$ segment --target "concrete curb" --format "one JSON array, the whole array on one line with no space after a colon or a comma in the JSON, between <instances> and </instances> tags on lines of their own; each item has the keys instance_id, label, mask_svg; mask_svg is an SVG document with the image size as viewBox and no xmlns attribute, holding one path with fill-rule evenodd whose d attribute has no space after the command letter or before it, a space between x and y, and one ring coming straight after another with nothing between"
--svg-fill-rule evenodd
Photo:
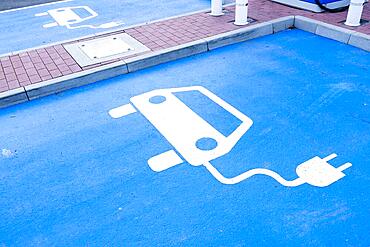
<instances>
[{"instance_id":1,"label":"concrete curb","mask_svg":"<svg viewBox=\"0 0 370 247\"><path fill-rule=\"evenodd\" d=\"M260 23L250 26L225 33L206 38L205 39L208 44L208 50L212 50L217 48L236 43L245 41L267 35L279 32L287 29L293 27L294 21L294 16L288 16L276 19L266 22Z\"/></svg>"},{"instance_id":2,"label":"concrete curb","mask_svg":"<svg viewBox=\"0 0 370 247\"><path fill-rule=\"evenodd\" d=\"M264 22L266 23L260 23L255 25L225 33L213 36L205 39L208 44L208 50L211 50L228 45L244 41L263 36L268 35L273 33L273 28L272 23L268 22Z\"/></svg>"},{"instance_id":3,"label":"concrete curb","mask_svg":"<svg viewBox=\"0 0 370 247\"><path fill-rule=\"evenodd\" d=\"M286 29L293 28L294 26L294 21L295 17L293 16L285 16L287 17L283 17L276 19L275 18L275 22L272 22L273 28L273 32L275 33L286 30Z\"/></svg>"},{"instance_id":4,"label":"concrete curb","mask_svg":"<svg viewBox=\"0 0 370 247\"><path fill-rule=\"evenodd\" d=\"M316 33L317 27L320 23L320 21L318 21L301 16L295 16L294 21L294 27L301 30L313 33Z\"/></svg>"},{"instance_id":5,"label":"concrete curb","mask_svg":"<svg viewBox=\"0 0 370 247\"><path fill-rule=\"evenodd\" d=\"M146 68L163 63L190 56L193 55L205 52L208 50L207 41L203 39L177 46L166 49L160 50L155 52L147 53L143 55L131 58L124 60L126 62L129 72L132 72Z\"/></svg>"},{"instance_id":6,"label":"concrete curb","mask_svg":"<svg viewBox=\"0 0 370 247\"><path fill-rule=\"evenodd\" d=\"M348 44L362 49L368 51L370 51L370 35L362 34L364 33L355 32L353 33L352 33L349 39Z\"/></svg>"},{"instance_id":7,"label":"concrete curb","mask_svg":"<svg viewBox=\"0 0 370 247\"><path fill-rule=\"evenodd\" d=\"M236 30L177 46L154 52L147 53L136 57L125 59L98 67L80 72L20 88L6 92L0 94L0 108L31 100L48 95L113 77L124 74L129 73L178 59L213 50L217 48L271 34L288 29L293 27L348 44L365 50L370 52L370 36L304 17L300 16L287 16L270 21L249 26Z\"/></svg>"},{"instance_id":8,"label":"concrete curb","mask_svg":"<svg viewBox=\"0 0 370 247\"><path fill-rule=\"evenodd\" d=\"M309 32L331 39L347 44L357 47L366 51L370 51L370 35L368 35L333 25L301 16L295 16L294 21L294 27Z\"/></svg>"},{"instance_id":9,"label":"concrete curb","mask_svg":"<svg viewBox=\"0 0 370 247\"><path fill-rule=\"evenodd\" d=\"M1 93L0 94L0 108L3 108L20 103L21 103L25 102L29 100L26 93L24 88L22 87L20 88L19 88L8 91Z\"/></svg>"},{"instance_id":10,"label":"concrete curb","mask_svg":"<svg viewBox=\"0 0 370 247\"><path fill-rule=\"evenodd\" d=\"M127 64L123 61L119 61L114 63L102 66L88 70L57 78L46 81L39 83L26 86L24 88L29 100L32 100L44 96L60 92L69 89L89 84L112 77L128 73Z\"/></svg>"},{"instance_id":11,"label":"concrete curb","mask_svg":"<svg viewBox=\"0 0 370 247\"><path fill-rule=\"evenodd\" d=\"M315 34L331 39L347 44L349 40L352 33L354 33L354 31L335 26L326 24L327 23L322 23L317 26L317 28Z\"/></svg>"}]
</instances>

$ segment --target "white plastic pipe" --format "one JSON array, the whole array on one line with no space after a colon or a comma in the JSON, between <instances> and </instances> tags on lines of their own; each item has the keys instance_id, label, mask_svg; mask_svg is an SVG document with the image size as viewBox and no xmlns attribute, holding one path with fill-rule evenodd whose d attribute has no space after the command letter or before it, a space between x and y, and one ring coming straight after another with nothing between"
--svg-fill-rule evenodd
<instances>
[{"instance_id":1,"label":"white plastic pipe","mask_svg":"<svg viewBox=\"0 0 370 247\"><path fill-rule=\"evenodd\" d=\"M236 0L235 11L235 20L234 24L237 25L244 25L248 24L248 0Z\"/></svg>"},{"instance_id":2,"label":"white plastic pipe","mask_svg":"<svg viewBox=\"0 0 370 247\"><path fill-rule=\"evenodd\" d=\"M211 11L210 15L215 16L220 16L224 14L222 11L222 4L223 0L211 0Z\"/></svg>"},{"instance_id":3,"label":"white plastic pipe","mask_svg":"<svg viewBox=\"0 0 370 247\"><path fill-rule=\"evenodd\" d=\"M352 0L350 1L350 5L349 7L346 22L343 24L350 26L360 26L360 22L362 14L364 4L364 0Z\"/></svg>"}]
</instances>

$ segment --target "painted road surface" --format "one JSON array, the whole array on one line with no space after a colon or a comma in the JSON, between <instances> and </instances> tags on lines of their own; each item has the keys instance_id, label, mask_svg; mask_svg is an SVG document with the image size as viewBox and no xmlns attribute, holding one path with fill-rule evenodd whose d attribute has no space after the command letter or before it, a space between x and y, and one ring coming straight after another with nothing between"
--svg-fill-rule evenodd
<instances>
[{"instance_id":1,"label":"painted road surface","mask_svg":"<svg viewBox=\"0 0 370 247\"><path fill-rule=\"evenodd\" d=\"M43 4L47 3L59 1L57 0L18 0L16 1L1 1L0 4L0 10L10 10L10 9L26 7L30 6Z\"/></svg>"},{"instance_id":2,"label":"painted road surface","mask_svg":"<svg viewBox=\"0 0 370 247\"><path fill-rule=\"evenodd\" d=\"M210 0L189 0L185 1L171 0L156 1L152 0L127 0L123 1L115 0L103 0L99 1L91 0L66 0L68 1L57 2L52 4L16 10L0 12L0 30L2 30L0 37L0 54L12 52L60 41L77 38L83 36L128 26L142 23L210 8ZM224 2L229 4L232 0L228 0Z\"/></svg>"},{"instance_id":3,"label":"painted road surface","mask_svg":"<svg viewBox=\"0 0 370 247\"><path fill-rule=\"evenodd\" d=\"M369 52L298 30L291 30L151 68L5 109L0 110L0 245L11 246L103 246L203 245L246 246L369 246L370 162L370 93ZM333 180L325 187L305 183L287 184L278 182L267 174L253 176L233 185L225 185L203 165L196 166L198 160L185 152L194 146L182 146L190 135L207 133L229 137L243 123L247 123L247 127L230 151L213 159L206 156L213 168L227 179L256 168L272 171L288 181L297 180L298 166L316 156L323 158L333 153L339 156L327 163L318 157L316 161L325 165L323 181ZM151 113L162 106L161 102L172 102L176 107L160 108L164 112L175 110L176 119L163 113L161 119ZM196 85L198 90L185 92L153 91L159 89L188 88ZM332 167L338 167L350 161L353 165L344 170L345 177L334 177L342 173ZM196 144L200 149L210 149L215 144L204 139ZM299 173L314 182L317 174ZM189 125L193 130L188 136L179 132L179 127L189 132ZM167 101L162 97L151 97L159 94L166 95ZM128 104L118 111L110 110ZM173 140L170 135L180 136Z\"/></svg>"}]
</instances>

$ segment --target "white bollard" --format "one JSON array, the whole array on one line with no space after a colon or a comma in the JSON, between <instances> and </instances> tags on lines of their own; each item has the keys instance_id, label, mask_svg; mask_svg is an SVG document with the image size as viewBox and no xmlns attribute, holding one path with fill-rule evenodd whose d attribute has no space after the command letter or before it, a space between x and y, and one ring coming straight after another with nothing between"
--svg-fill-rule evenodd
<instances>
[{"instance_id":1,"label":"white bollard","mask_svg":"<svg viewBox=\"0 0 370 247\"><path fill-rule=\"evenodd\" d=\"M350 5L349 7L346 22L343 24L350 26L360 26L360 22L362 14L364 2L364 0L352 0L350 1Z\"/></svg>"},{"instance_id":2,"label":"white bollard","mask_svg":"<svg viewBox=\"0 0 370 247\"><path fill-rule=\"evenodd\" d=\"M215 16L220 16L224 14L222 11L222 1L224 0L211 0L211 11L210 15Z\"/></svg>"},{"instance_id":3,"label":"white bollard","mask_svg":"<svg viewBox=\"0 0 370 247\"><path fill-rule=\"evenodd\" d=\"M235 11L235 20L234 24L237 25L244 25L248 24L248 0L236 0Z\"/></svg>"}]
</instances>

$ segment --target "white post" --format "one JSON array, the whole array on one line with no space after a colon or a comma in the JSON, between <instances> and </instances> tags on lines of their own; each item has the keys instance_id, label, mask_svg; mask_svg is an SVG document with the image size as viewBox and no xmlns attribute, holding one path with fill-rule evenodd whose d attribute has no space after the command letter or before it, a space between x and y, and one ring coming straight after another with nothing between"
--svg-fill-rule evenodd
<instances>
[{"instance_id":1,"label":"white post","mask_svg":"<svg viewBox=\"0 0 370 247\"><path fill-rule=\"evenodd\" d=\"M211 11L210 15L215 16L220 16L224 14L222 11L222 0L211 0Z\"/></svg>"},{"instance_id":2,"label":"white post","mask_svg":"<svg viewBox=\"0 0 370 247\"><path fill-rule=\"evenodd\" d=\"M244 25L248 24L248 0L236 0L235 11L235 20L234 24L237 25Z\"/></svg>"},{"instance_id":3,"label":"white post","mask_svg":"<svg viewBox=\"0 0 370 247\"><path fill-rule=\"evenodd\" d=\"M360 26L360 22L363 9L364 1L365 0L352 0L350 1L350 5L349 7L346 22L343 24L350 26Z\"/></svg>"}]
</instances>

